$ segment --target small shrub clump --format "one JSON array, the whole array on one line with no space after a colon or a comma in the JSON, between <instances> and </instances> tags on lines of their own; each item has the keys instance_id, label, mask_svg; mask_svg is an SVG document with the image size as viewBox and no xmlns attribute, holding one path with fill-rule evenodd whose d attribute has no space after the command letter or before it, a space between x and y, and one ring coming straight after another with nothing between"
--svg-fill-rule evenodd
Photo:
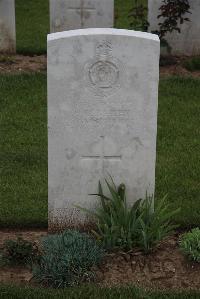
<instances>
[{"instance_id":1,"label":"small shrub clump","mask_svg":"<svg viewBox=\"0 0 200 299\"><path fill-rule=\"evenodd\" d=\"M185 22L187 22L191 20L188 18L188 14L190 14L190 5L189 0L162 0L162 4L160 8L159 7L160 13L158 16L158 20L160 17L162 21L158 24L159 26L159 37L162 39L168 32L170 33L174 31L181 33L180 25L181 25Z\"/></svg>"},{"instance_id":2,"label":"small shrub clump","mask_svg":"<svg viewBox=\"0 0 200 299\"><path fill-rule=\"evenodd\" d=\"M49 235L42 238L41 242L42 248L42 254L38 262L33 265L33 278L42 285L58 288L76 285L84 281L90 281L94 275L90 267L97 265L100 261L104 254L104 250L98 245L94 239L90 238L87 234L76 231L69 230L59 234Z\"/></svg>"},{"instance_id":3,"label":"small shrub clump","mask_svg":"<svg viewBox=\"0 0 200 299\"><path fill-rule=\"evenodd\" d=\"M17 240L7 240L4 242L3 249L1 252L1 264L5 265L6 264L24 265L30 263L37 258L38 254L38 249L35 243L22 239L24 238L18 237Z\"/></svg>"},{"instance_id":4,"label":"small shrub clump","mask_svg":"<svg viewBox=\"0 0 200 299\"><path fill-rule=\"evenodd\" d=\"M198 228L194 228L189 232L182 235L180 242L180 247L182 251L189 259L199 263L200 261L200 229Z\"/></svg>"},{"instance_id":5,"label":"small shrub clump","mask_svg":"<svg viewBox=\"0 0 200 299\"><path fill-rule=\"evenodd\" d=\"M121 184L117 188L111 177L111 183L105 180L107 186L110 193L110 197L106 196L103 191L101 183L99 181L99 190L97 194L91 194L100 197L100 207L94 212L78 206L78 208L91 215L97 220L97 230L93 232L106 249L112 250L115 248L119 248L127 251L132 249L138 247L147 253L160 242L163 238L171 233L175 227L171 222L173 215L177 213L179 210L170 211L170 207L166 202L166 196L154 207L153 197L147 195L144 200L140 199L134 203L131 207L128 206L126 198L125 185Z\"/></svg>"},{"instance_id":6,"label":"small shrub clump","mask_svg":"<svg viewBox=\"0 0 200 299\"><path fill-rule=\"evenodd\" d=\"M104 195L101 183L99 181L99 190L98 194L91 194L96 195L100 198L101 204L100 208L93 212L88 210L81 207L77 207L79 208L87 213L91 214L97 221L98 231L93 231L94 234L106 249L112 249L117 247L125 249L129 249L136 246L137 231L139 224L138 214L139 212L139 201L134 204L131 209L128 209L125 191L125 185L122 183L117 189L113 181L110 185L106 179L106 183L110 192L110 198Z\"/></svg>"}]
</instances>

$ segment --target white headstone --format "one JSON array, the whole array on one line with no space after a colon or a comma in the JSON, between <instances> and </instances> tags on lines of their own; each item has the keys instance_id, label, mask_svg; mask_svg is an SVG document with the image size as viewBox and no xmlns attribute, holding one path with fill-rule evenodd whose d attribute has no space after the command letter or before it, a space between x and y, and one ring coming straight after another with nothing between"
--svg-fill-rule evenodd
<instances>
[{"instance_id":1,"label":"white headstone","mask_svg":"<svg viewBox=\"0 0 200 299\"><path fill-rule=\"evenodd\" d=\"M200 0L190 0L189 3L191 7L190 10L192 14L188 14L184 15L190 19L190 22L185 22L179 26L181 30L181 33L175 32L167 34L165 37L172 49L171 53L175 55L200 55ZM163 3L162 0L148 0L149 6L149 17L148 17L150 25L149 31L155 30L159 28L158 23L162 21L162 18L156 18L160 13L159 9Z\"/></svg>"},{"instance_id":2,"label":"white headstone","mask_svg":"<svg viewBox=\"0 0 200 299\"><path fill-rule=\"evenodd\" d=\"M16 48L16 41L15 22L15 0L0 0L0 52L15 52Z\"/></svg>"},{"instance_id":3,"label":"white headstone","mask_svg":"<svg viewBox=\"0 0 200 299\"><path fill-rule=\"evenodd\" d=\"M114 9L114 0L50 0L50 32L56 32L75 29L88 28L96 28L113 27Z\"/></svg>"},{"instance_id":4,"label":"white headstone","mask_svg":"<svg viewBox=\"0 0 200 299\"><path fill-rule=\"evenodd\" d=\"M140 198L144 198L146 193L154 194L156 147L158 83L159 73L159 40L157 36L147 33L126 30L110 29L82 29L48 35L48 165L49 187L49 222L50 228L61 226L76 226L84 223L85 219L83 213L76 209L75 204L92 210L99 200L87 194L97 193L99 179L103 182L108 172L117 184L124 182L127 188L127 196L130 203Z\"/></svg>"}]
</instances>

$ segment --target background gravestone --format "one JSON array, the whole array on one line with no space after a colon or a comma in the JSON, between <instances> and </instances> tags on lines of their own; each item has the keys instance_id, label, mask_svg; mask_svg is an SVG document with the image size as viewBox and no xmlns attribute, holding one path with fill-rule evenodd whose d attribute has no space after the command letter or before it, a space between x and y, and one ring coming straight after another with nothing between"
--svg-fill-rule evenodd
<instances>
[{"instance_id":1,"label":"background gravestone","mask_svg":"<svg viewBox=\"0 0 200 299\"><path fill-rule=\"evenodd\" d=\"M88 194L97 192L98 181L104 179L108 172L117 184L124 182L127 187L127 196L130 203L145 196L146 192L154 194L156 149L157 115L158 82L159 72L159 40L157 36L147 33L126 30L110 29L83 29L53 34L48 35L48 141L49 213L49 227L53 229L57 226L75 226L84 223L86 217L75 208L75 204L87 208L93 208L98 200Z\"/></svg>"},{"instance_id":2,"label":"background gravestone","mask_svg":"<svg viewBox=\"0 0 200 299\"><path fill-rule=\"evenodd\" d=\"M114 9L114 0L50 0L50 31L55 32L69 30L84 28L94 28L113 27Z\"/></svg>"},{"instance_id":3,"label":"background gravestone","mask_svg":"<svg viewBox=\"0 0 200 299\"><path fill-rule=\"evenodd\" d=\"M191 7L190 12L191 10L192 14L187 14L187 16L190 20L190 22L185 22L180 26L181 30L181 33L175 32L166 35L165 39L167 40L172 49L172 54L179 55L200 55L200 0L190 0L189 2ZM148 0L149 15L148 18L150 25L149 31L158 29L158 24L161 20L161 17L159 20L157 17L160 13L159 9L162 3L162 0Z\"/></svg>"},{"instance_id":4,"label":"background gravestone","mask_svg":"<svg viewBox=\"0 0 200 299\"><path fill-rule=\"evenodd\" d=\"M16 41L15 22L15 0L0 0L0 52L15 52L16 48Z\"/></svg>"}]
</instances>

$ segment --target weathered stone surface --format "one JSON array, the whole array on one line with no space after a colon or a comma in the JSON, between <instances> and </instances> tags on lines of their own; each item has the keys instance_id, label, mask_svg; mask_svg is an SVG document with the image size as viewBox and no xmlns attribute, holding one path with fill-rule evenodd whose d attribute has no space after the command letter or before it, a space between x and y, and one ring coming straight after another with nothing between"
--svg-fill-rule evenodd
<instances>
[{"instance_id":1,"label":"weathered stone surface","mask_svg":"<svg viewBox=\"0 0 200 299\"><path fill-rule=\"evenodd\" d=\"M98 181L104 179L108 172L117 184L122 182L126 183L128 201L132 203L139 198L144 198L146 193L153 194L155 181L156 137L157 127L157 108L159 65L159 40L157 36L151 34L126 30L110 29L82 29L48 35L48 119L49 199L49 219L50 227L78 225L88 221L83 213L76 209L75 204L91 209L96 206L98 199L88 194L97 192Z\"/></svg>"},{"instance_id":2,"label":"weathered stone surface","mask_svg":"<svg viewBox=\"0 0 200 299\"><path fill-rule=\"evenodd\" d=\"M15 0L0 0L0 52L15 52L16 48L16 41L15 22Z\"/></svg>"},{"instance_id":3,"label":"weathered stone surface","mask_svg":"<svg viewBox=\"0 0 200 299\"><path fill-rule=\"evenodd\" d=\"M75 29L88 28L96 28L113 27L114 9L114 0L50 0L50 31L55 32Z\"/></svg>"},{"instance_id":4,"label":"weathered stone surface","mask_svg":"<svg viewBox=\"0 0 200 299\"><path fill-rule=\"evenodd\" d=\"M190 22L185 22L180 26L181 30L181 33L175 32L166 35L165 37L172 49L171 53L175 55L200 55L200 0L190 0L189 2L191 6L190 10L192 14L185 15L190 19ZM149 6L149 17L148 17L150 25L149 31L158 29L158 23L163 19L157 17L160 13L159 9L162 3L162 0L148 0Z\"/></svg>"}]
</instances>

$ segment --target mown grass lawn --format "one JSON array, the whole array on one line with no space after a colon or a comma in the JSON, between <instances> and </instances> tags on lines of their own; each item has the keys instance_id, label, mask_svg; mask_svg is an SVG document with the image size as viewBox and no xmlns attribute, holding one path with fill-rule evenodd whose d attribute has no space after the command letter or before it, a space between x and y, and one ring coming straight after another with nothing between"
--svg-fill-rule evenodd
<instances>
[{"instance_id":1,"label":"mown grass lawn","mask_svg":"<svg viewBox=\"0 0 200 299\"><path fill-rule=\"evenodd\" d=\"M46 74L26 74L22 75L1 75L0 80L0 126L1 130L0 157L1 172L0 183L0 226L21 226L42 227L47 225L47 123ZM156 176L156 197L159 198L168 193L168 199L172 204L174 208L181 207L181 213L174 219L184 226L200 225L200 182L199 177L200 161L199 157L200 147L200 128L199 124L200 106L199 96L200 92L200 79L170 77L166 79L161 79L159 95L158 130Z\"/></svg>"},{"instance_id":2,"label":"mown grass lawn","mask_svg":"<svg viewBox=\"0 0 200 299\"><path fill-rule=\"evenodd\" d=\"M92 298L101 299L117 299L115 298L124 299L200 299L200 294L196 292L183 292L179 293L165 292L149 292L138 289L134 287L108 288L98 288L91 286L70 288L58 291L59 290L40 289L34 288L24 288L16 287L0 286L0 299L19 299L23 298L32 299L66 299L64 298L77 299L81 298L84 299L94 299Z\"/></svg>"},{"instance_id":3,"label":"mown grass lawn","mask_svg":"<svg viewBox=\"0 0 200 299\"><path fill-rule=\"evenodd\" d=\"M0 226L18 225L23 227L28 226L45 226L47 222L47 138L46 97L46 76L38 74L36 75L14 75L0 76L0 103L1 107L0 116L0 134L1 138L0 147L0 163L1 167L0 186Z\"/></svg>"},{"instance_id":4,"label":"mown grass lawn","mask_svg":"<svg viewBox=\"0 0 200 299\"><path fill-rule=\"evenodd\" d=\"M158 127L157 152L156 177L156 194L157 198L161 198L163 194L168 194L168 198L174 208L181 207L181 213L176 217L176 221L183 226L187 226L200 225L200 158L199 154L200 150L200 121L199 117L200 113L200 80L189 78L171 78L167 79L161 79L160 83L159 96Z\"/></svg>"},{"instance_id":5,"label":"mown grass lawn","mask_svg":"<svg viewBox=\"0 0 200 299\"><path fill-rule=\"evenodd\" d=\"M16 32L17 48L17 52L23 54L41 54L46 52L46 37L49 32L49 0L15 0L16 12Z\"/></svg>"},{"instance_id":6,"label":"mown grass lawn","mask_svg":"<svg viewBox=\"0 0 200 299\"><path fill-rule=\"evenodd\" d=\"M49 32L49 0L16 0L16 21L17 43L17 52L24 54L39 54L46 53L46 36ZM115 0L115 28L130 28L130 20L128 17L130 9L134 6L134 0ZM148 0L139 0L145 2Z\"/></svg>"}]
</instances>

